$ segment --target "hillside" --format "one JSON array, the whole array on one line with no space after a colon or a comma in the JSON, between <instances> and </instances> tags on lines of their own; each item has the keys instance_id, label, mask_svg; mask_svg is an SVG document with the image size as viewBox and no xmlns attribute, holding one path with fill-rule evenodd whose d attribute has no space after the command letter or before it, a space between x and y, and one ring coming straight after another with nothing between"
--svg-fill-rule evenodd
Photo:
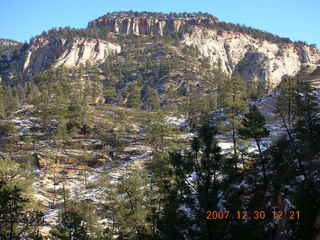
<instances>
[{"instance_id":1,"label":"hillside","mask_svg":"<svg viewBox=\"0 0 320 240\"><path fill-rule=\"evenodd\" d=\"M187 240L240 239L311 240L319 238L320 207L320 159L320 107L319 102L320 50L303 42L296 42L259 30L236 24L226 23L207 13L177 13L135 12L111 12L92 21L83 29L64 28L52 29L32 38L29 43L22 44L8 40L0 40L0 80L0 240L15 239L84 240L167 240L172 239Z\"/></svg>"},{"instance_id":2,"label":"hillside","mask_svg":"<svg viewBox=\"0 0 320 240\"><path fill-rule=\"evenodd\" d=\"M0 39L0 56L8 52L8 51L12 51L14 49L19 48L22 44L19 42L13 40L5 39Z\"/></svg>"},{"instance_id":3,"label":"hillside","mask_svg":"<svg viewBox=\"0 0 320 240\"><path fill-rule=\"evenodd\" d=\"M16 51L12 51L1 57L0 61L1 65L0 73L5 82L22 74L24 79L28 78L28 74L41 72L51 66L79 67L80 64L87 64L95 65L101 63L111 54L115 53L119 58L123 57L125 52L131 51L135 48L139 38L144 39L145 46L140 46L141 51L162 44L167 48L174 44L178 51L173 55L178 58L182 55L181 50L190 47L195 48L197 52L194 61L199 57L208 62L211 66L220 67L228 76L238 73L249 82L260 83L271 89L278 85L284 75L294 76L300 69L302 65L308 65L319 64L320 58L319 50L311 46L301 43L295 43L265 32L238 25L221 22L213 16L206 14L175 14L138 13L122 12L108 14L90 22L87 29L74 29L68 28L51 30L44 34L36 37ZM197 74L202 74L199 70Z\"/></svg>"}]
</instances>

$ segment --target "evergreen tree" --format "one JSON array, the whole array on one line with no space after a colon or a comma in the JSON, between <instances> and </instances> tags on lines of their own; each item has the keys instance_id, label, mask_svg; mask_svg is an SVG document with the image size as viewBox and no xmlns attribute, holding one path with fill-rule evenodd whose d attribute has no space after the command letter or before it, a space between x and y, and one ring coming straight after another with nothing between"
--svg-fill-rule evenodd
<instances>
[{"instance_id":1,"label":"evergreen tree","mask_svg":"<svg viewBox=\"0 0 320 240\"><path fill-rule=\"evenodd\" d=\"M11 186L7 185L7 182L2 179L0 182L0 239L7 240L31 239L42 239L39 232L39 227L42 223L42 218L43 214L40 212L29 210L25 207L29 199L23 198L21 189L16 186Z\"/></svg>"},{"instance_id":2,"label":"evergreen tree","mask_svg":"<svg viewBox=\"0 0 320 240\"><path fill-rule=\"evenodd\" d=\"M152 224L149 220L151 213L151 209L149 200L152 193L148 190L148 178L146 173L144 170L136 169L129 169L128 174L121 179L117 185L108 185L108 189L112 190L108 194L106 200L106 208L109 218L111 215L114 226L106 229L107 236L110 237L117 235L124 239L149 239L146 237L152 235Z\"/></svg>"},{"instance_id":3,"label":"evergreen tree","mask_svg":"<svg viewBox=\"0 0 320 240\"><path fill-rule=\"evenodd\" d=\"M245 112L247 104L247 100L245 84L239 75L236 75L229 79L227 79L220 94L223 95L219 97L221 102L221 107L225 107L226 115L226 120L223 124L222 128L225 130L231 130L232 135L233 147L233 161L234 167L237 171L237 164L239 160L238 157L238 135L237 131L241 126L241 115Z\"/></svg>"},{"instance_id":4,"label":"evergreen tree","mask_svg":"<svg viewBox=\"0 0 320 240\"><path fill-rule=\"evenodd\" d=\"M69 207L66 211L63 211L62 215L61 215L59 224L53 228L50 232L50 234L53 239L60 240L68 240L72 239L83 240L88 240L89 238L85 221L76 208Z\"/></svg>"},{"instance_id":5,"label":"evergreen tree","mask_svg":"<svg viewBox=\"0 0 320 240\"><path fill-rule=\"evenodd\" d=\"M128 93L127 106L130 107L135 108L139 108L141 103L141 92L139 87L137 83L135 82L129 85Z\"/></svg>"},{"instance_id":6,"label":"evergreen tree","mask_svg":"<svg viewBox=\"0 0 320 240\"><path fill-rule=\"evenodd\" d=\"M148 124L146 128L147 141L153 148L155 152L165 152L166 149L174 147L174 139L175 135L174 131L166 121L166 115L164 111L160 110L152 115L151 116L148 120Z\"/></svg>"},{"instance_id":7,"label":"evergreen tree","mask_svg":"<svg viewBox=\"0 0 320 240\"><path fill-rule=\"evenodd\" d=\"M112 84L113 83L107 82L104 87L103 89L103 93L105 100L106 103L114 103L115 99L116 101L117 94L115 88Z\"/></svg>"},{"instance_id":8,"label":"evergreen tree","mask_svg":"<svg viewBox=\"0 0 320 240\"><path fill-rule=\"evenodd\" d=\"M251 105L249 111L245 116L242 122L243 127L239 129L239 135L243 138L248 139L253 138L255 141L259 152L260 160L262 163L265 191L267 187L266 165L265 158L262 153L261 144L261 140L264 138L269 136L269 131L265 126L266 122L264 117L259 110L255 105Z\"/></svg>"},{"instance_id":9,"label":"evergreen tree","mask_svg":"<svg viewBox=\"0 0 320 240\"><path fill-rule=\"evenodd\" d=\"M172 210L176 211L176 215L171 221L175 228L183 229L183 232L193 239L221 239L225 234L225 230L226 223L224 220L214 221L209 220L205 217L209 209L219 209L219 203L221 200L221 193L223 186L219 178L222 173L224 161L221 153L221 149L217 146L217 142L215 138L216 128L210 125L206 120L199 130L199 136L193 139L191 150L190 152L180 153L176 152L171 154L170 158L176 177L176 182L178 190L175 195L176 200L171 199L171 204L166 207L165 212L166 214L164 220L169 221L168 217L173 215L168 215ZM169 230L162 229L165 235L173 235L177 238L180 234ZM184 205L188 210L181 215L177 215L179 206ZM199 228L192 228L191 225L195 225ZM182 215L184 220L181 222Z\"/></svg>"},{"instance_id":10,"label":"evergreen tree","mask_svg":"<svg viewBox=\"0 0 320 240\"><path fill-rule=\"evenodd\" d=\"M298 91L297 86L298 88L298 83L296 78L285 77L282 81L279 87L279 93L276 97L275 112L277 114L281 121L282 125L286 130L288 137L292 139L292 133L296 119L296 116L298 112L297 105Z\"/></svg>"},{"instance_id":11,"label":"evergreen tree","mask_svg":"<svg viewBox=\"0 0 320 240\"><path fill-rule=\"evenodd\" d=\"M142 90L142 100L144 103L144 109L149 110L158 110L160 107L160 99L158 94L156 90L152 88L147 85L146 84Z\"/></svg>"}]
</instances>

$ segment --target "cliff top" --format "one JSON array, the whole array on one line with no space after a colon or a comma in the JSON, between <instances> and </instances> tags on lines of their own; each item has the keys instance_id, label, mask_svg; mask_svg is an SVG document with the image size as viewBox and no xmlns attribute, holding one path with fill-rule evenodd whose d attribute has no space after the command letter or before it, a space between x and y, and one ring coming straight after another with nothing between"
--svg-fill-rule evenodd
<instances>
[{"instance_id":1,"label":"cliff top","mask_svg":"<svg viewBox=\"0 0 320 240\"><path fill-rule=\"evenodd\" d=\"M17 41L8 39L4 39L0 38L0 55L1 55L7 51L11 49L13 49L22 45L23 44Z\"/></svg>"},{"instance_id":2,"label":"cliff top","mask_svg":"<svg viewBox=\"0 0 320 240\"><path fill-rule=\"evenodd\" d=\"M221 21L216 17L208 13L204 13L200 12L196 13L172 13L150 12L146 12L123 11L119 12L114 12L108 13L96 19L89 22L88 28L102 28L106 27L100 22L106 22L106 20L113 20L125 18L153 18L164 20L186 20L190 26L195 25L199 25L206 28L224 31L243 33L247 34L255 38L266 40L279 44L294 43L289 38L285 37L281 37L277 35L261 30L250 27L244 25L225 22ZM307 43L303 42L294 42L297 44L309 45Z\"/></svg>"},{"instance_id":3,"label":"cliff top","mask_svg":"<svg viewBox=\"0 0 320 240\"><path fill-rule=\"evenodd\" d=\"M0 46L16 46L22 44L19 42L14 40L8 39L6 39L0 38Z\"/></svg>"},{"instance_id":4,"label":"cliff top","mask_svg":"<svg viewBox=\"0 0 320 240\"><path fill-rule=\"evenodd\" d=\"M150 12L142 11L144 12L128 11L121 11L117 12L114 12L108 13L98 18L98 19L105 18L122 18L120 17L129 18L148 18L169 19L184 19L188 20L193 19L209 19L213 20L218 21L218 18L208 13L196 12L198 13L189 13L185 12L181 13L174 13L176 12L170 13L154 12Z\"/></svg>"}]
</instances>

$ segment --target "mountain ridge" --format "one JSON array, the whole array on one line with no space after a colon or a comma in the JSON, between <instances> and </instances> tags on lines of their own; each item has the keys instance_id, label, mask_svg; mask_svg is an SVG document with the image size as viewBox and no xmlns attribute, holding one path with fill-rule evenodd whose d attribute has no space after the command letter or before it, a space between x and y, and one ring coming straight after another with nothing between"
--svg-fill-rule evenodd
<instances>
[{"instance_id":1,"label":"mountain ridge","mask_svg":"<svg viewBox=\"0 0 320 240\"><path fill-rule=\"evenodd\" d=\"M247 81L261 82L271 88L275 87L285 75L293 76L298 73L303 65L309 65L320 64L320 51L313 46L300 42L293 42L286 38L281 38L272 34L239 25L221 22L212 15L204 13L193 13L169 14L141 12L117 12L107 14L88 23L88 28L84 29L60 28L51 30L33 38L29 44L24 44L17 50L11 52L0 58L1 67L0 73L7 82L12 76L12 72L17 75L22 73L25 78L30 73L38 73L52 66L79 67L79 63L97 65L103 62L110 54L122 54L125 48L131 48L135 45L125 44L135 35L137 39L150 38L150 44L155 45L163 41L170 45L176 41L178 48L190 47L196 48L201 58L208 59L209 64L219 66L229 76L239 73ZM95 47L90 47L92 42L96 42ZM104 46L100 51L98 46ZM142 46L142 51L148 47ZM71 42L76 44L69 44Z\"/></svg>"}]
</instances>

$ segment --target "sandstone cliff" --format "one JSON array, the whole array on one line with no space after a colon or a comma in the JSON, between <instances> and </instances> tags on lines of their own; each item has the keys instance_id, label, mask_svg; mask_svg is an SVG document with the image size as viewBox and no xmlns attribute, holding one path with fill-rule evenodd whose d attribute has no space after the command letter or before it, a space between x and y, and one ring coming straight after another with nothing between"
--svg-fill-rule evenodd
<instances>
[{"instance_id":1,"label":"sandstone cliff","mask_svg":"<svg viewBox=\"0 0 320 240\"><path fill-rule=\"evenodd\" d=\"M21 43L18 42L13 40L7 39L0 39L0 47L10 47L19 46Z\"/></svg>"},{"instance_id":2,"label":"sandstone cliff","mask_svg":"<svg viewBox=\"0 0 320 240\"><path fill-rule=\"evenodd\" d=\"M246 34L214 30L194 27L192 33L184 33L182 42L187 45L197 47L203 57L207 57L212 64L219 64L223 70L229 74L237 72L241 74L245 79L255 81L264 81L272 87L276 85L280 82L282 76L287 75L296 75L299 71L302 65L306 64L311 65L320 63L320 53L318 49L306 45L288 44L278 44L268 41L254 38Z\"/></svg>"},{"instance_id":3,"label":"sandstone cliff","mask_svg":"<svg viewBox=\"0 0 320 240\"><path fill-rule=\"evenodd\" d=\"M21 44L22 43L13 40L7 39L0 39L0 55L4 54L8 51L15 48L19 47Z\"/></svg>"},{"instance_id":4,"label":"sandstone cliff","mask_svg":"<svg viewBox=\"0 0 320 240\"><path fill-rule=\"evenodd\" d=\"M218 19L212 16L196 16L177 17L175 18L170 15L161 16L157 18L143 15L134 17L123 14L116 13L103 16L89 23L89 28L102 28L112 32L119 33L139 35L146 34L157 34L162 35L175 33L179 33L182 43L188 46L196 47L200 52L202 56L208 58L211 64L221 64L221 68L230 75L237 72L241 74L245 79L253 81L264 81L268 86L272 87L278 84L284 75L294 75L298 73L302 65L320 64L320 53L318 49L304 44L298 44L290 42L278 43L253 37L249 34L234 31L220 30Z\"/></svg>"},{"instance_id":5,"label":"sandstone cliff","mask_svg":"<svg viewBox=\"0 0 320 240\"><path fill-rule=\"evenodd\" d=\"M51 66L77 67L87 63L94 65L105 60L107 56L117 54L129 47L135 47L122 44L127 41L119 37L119 33L144 37L141 35L173 35L179 38L181 49L185 46L191 46L198 49L201 57L207 58L209 63L219 65L229 75L240 73L247 81L261 81L272 88L278 84L284 75L296 75L303 65L315 65L320 64L320 53L318 49L302 43L293 43L289 39L281 38L265 32L241 26L221 22L213 16L208 14L170 14L148 13L131 13L124 12L108 14L90 22L87 29L82 30L92 37L83 37L82 32L65 38L60 36L42 35L32 40L30 44L24 44L19 51L14 51L0 58L0 72L8 77L10 71L18 73L36 73L44 70ZM114 43L100 39L108 39L109 32L113 37ZM102 32L98 39L95 31L99 28ZM120 44L125 47L121 49Z\"/></svg>"},{"instance_id":6,"label":"sandstone cliff","mask_svg":"<svg viewBox=\"0 0 320 240\"><path fill-rule=\"evenodd\" d=\"M105 28L112 32L138 35L147 34L158 34L162 35L174 33L179 33L184 32L188 30L190 26L199 25L204 25L213 24L217 22L216 18L212 17L199 17L175 18L168 16L156 18L157 17L121 17L123 16L113 17L104 16L90 22L88 26L92 28L92 27Z\"/></svg>"},{"instance_id":7,"label":"sandstone cliff","mask_svg":"<svg viewBox=\"0 0 320 240\"><path fill-rule=\"evenodd\" d=\"M81 38L74 38L70 39L50 37L38 37L33 39L30 44L24 44L23 46L0 57L0 70L6 82L14 76L14 74L22 73L25 77L27 73L37 73L47 69L50 66L56 67L60 66L69 67L78 67L82 64L91 64L93 65L104 61L108 56L119 53L121 49L120 45L97 39Z\"/></svg>"},{"instance_id":8,"label":"sandstone cliff","mask_svg":"<svg viewBox=\"0 0 320 240\"><path fill-rule=\"evenodd\" d=\"M41 38L41 37L33 40L26 52L23 67L23 72L39 72L45 69L51 64L55 67L61 66L68 67L77 67L83 64L95 64L103 61L108 56L119 53L121 50L120 46L103 40L80 38L69 39L49 38Z\"/></svg>"}]
</instances>

